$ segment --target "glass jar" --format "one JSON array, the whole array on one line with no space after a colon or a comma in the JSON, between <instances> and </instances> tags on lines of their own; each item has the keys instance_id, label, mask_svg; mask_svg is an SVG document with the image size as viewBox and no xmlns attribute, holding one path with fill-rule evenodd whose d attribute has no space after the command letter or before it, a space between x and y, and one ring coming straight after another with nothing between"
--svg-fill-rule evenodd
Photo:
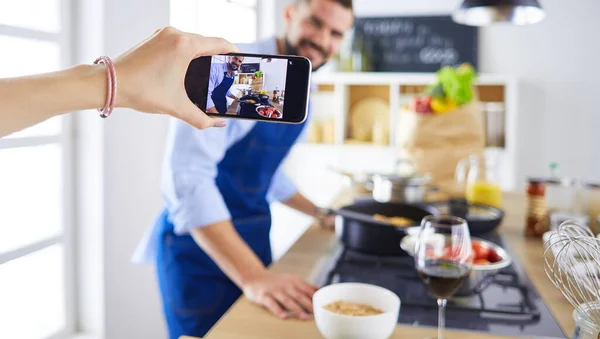
<instances>
[{"instance_id":1,"label":"glass jar","mask_svg":"<svg viewBox=\"0 0 600 339\"><path fill-rule=\"evenodd\" d=\"M592 230L596 234L600 232L600 225L597 220L600 220L600 183L596 182L586 182L587 194L587 200L586 198L587 206L586 211L590 219L590 226Z\"/></svg>"},{"instance_id":2,"label":"glass jar","mask_svg":"<svg viewBox=\"0 0 600 339\"><path fill-rule=\"evenodd\" d=\"M530 178L526 189L527 197L526 225L525 234L529 236L541 237L548 229L548 212L546 202L546 180L542 178Z\"/></svg>"},{"instance_id":3,"label":"glass jar","mask_svg":"<svg viewBox=\"0 0 600 339\"><path fill-rule=\"evenodd\" d=\"M600 325L590 322L588 318L581 315L578 310L574 310L573 315L575 322L575 330L572 339L596 339L600 338ZM597 307L600 305L596 304L597 305L593 307Z\"/></svg>"}]
</instances>

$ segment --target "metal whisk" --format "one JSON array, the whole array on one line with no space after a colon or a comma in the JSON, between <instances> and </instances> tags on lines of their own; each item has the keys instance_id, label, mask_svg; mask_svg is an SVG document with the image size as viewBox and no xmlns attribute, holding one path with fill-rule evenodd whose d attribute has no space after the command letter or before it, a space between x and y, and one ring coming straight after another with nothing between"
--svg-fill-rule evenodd
<instances>
[{"instance_id":1,"label":"metal whisk","mask_svg":"<svg viewBox=\"0 0 600 339\"><path fill-rule=\"evenodd\" d=\"M544 261L544 266L546 274L553 283L576 309L584 317L592 324L600 325L600 240L595 237L589 228L581 225L574 221L566 221L561 224L556 232L550 236L545 244ZM600 332L597 337L600 339Z\"/></svg>"}]
</instances>

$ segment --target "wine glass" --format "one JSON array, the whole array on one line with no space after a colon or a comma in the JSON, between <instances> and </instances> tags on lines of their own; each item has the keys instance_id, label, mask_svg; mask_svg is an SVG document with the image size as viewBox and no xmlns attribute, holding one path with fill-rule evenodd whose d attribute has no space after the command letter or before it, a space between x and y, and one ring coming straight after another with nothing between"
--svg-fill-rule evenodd
<instances>
[{"instance_id":1,"label":"wine glass","mask_svg":"<svg viewBox=\"0 0 600 339\"><path fill-rule=\"evenodd\" d=\"M447 301L458 289L469 275L472 267L472 251L470 235L467 223L464 219L452 216L427 216L422 220L421 227L417 240L415 250L415 263L418 274L429 290L437 299L439 309L438 328L438 339L443 339L445 323L445 308Z\"/></svg>"}]
</instances>

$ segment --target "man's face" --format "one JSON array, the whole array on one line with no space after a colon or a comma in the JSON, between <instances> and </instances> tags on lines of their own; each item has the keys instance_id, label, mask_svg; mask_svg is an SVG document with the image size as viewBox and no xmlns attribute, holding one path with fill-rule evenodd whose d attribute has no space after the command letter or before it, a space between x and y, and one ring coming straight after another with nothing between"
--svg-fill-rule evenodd
<instances>
[{"instance_id":1,"label":"man's face","mask_svg":"<svg viewBox=\"0 0 600 339\"><path fill-rule=\"evenodd\" d=\"M230 56L228 65L231 70L236 71L238 70L241 65L243 61L244 57L240 56Z\"/></svg>"},{"instance_id":2,"label":"man's face","mask_svg":"<svg viewBox=\"0 0 600 339\"><path fill-rule=\"evenodd\" d=\"M313 70L316 70L324 64L333 56L338 52L345 32L350 29L353 23L353 14L351 9L343 7L341 4L331 0L308 0L295 5L290 5L286 11L285 16L287 25L285 37L286 53L298 55L306 57L311 60L313 66Z\"/></svg>"}]
</instances>

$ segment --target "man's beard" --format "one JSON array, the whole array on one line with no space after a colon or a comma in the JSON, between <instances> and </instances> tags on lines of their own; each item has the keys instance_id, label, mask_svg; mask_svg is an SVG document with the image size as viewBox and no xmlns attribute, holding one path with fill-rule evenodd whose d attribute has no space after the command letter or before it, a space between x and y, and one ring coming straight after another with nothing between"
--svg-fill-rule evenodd
<instances>
[{"instance_id":1,"label":"man's beard","mask_svg":"<svg viewBox=\"0 0 600 339\"><path fill-rule=\"evenodd\" d=\"M234 68L234 65L231 63L229 63L228 66L229 69L233 71L235 71L240 67Z\"/></svg>"},{"instance_id":2,"label":"man's beard","mask_svg":"<svg viewBox=\"0 0 600 339\"><path fill-rule=\"evenodd\" d=\"M316 71L324 65L328 61L329 57L326 51L319 46L310 41L305 39L301 39L298 44L298 46L304 45L308 45L312 47L319 52L323 57L325 61L321 64L316 66L313 64L312 72ZM285 54L290 55L299 55L297 47L292 45L286 37L284 40Z\"/></svg>"}]
</instances>

